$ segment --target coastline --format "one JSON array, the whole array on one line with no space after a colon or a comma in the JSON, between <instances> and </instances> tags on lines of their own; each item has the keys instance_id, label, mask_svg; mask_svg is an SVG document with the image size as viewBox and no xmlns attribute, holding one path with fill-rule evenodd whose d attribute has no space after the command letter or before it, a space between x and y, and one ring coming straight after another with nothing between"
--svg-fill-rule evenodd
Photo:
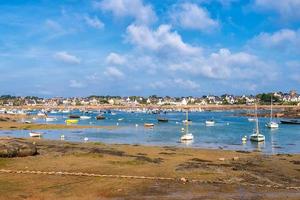
<instances>
[{"instance_id":1,"label":"coastline","mask_svg":"<svg viewBox=\"0 0 300 200\"><path fill-rule=\"evenodd\" d=\"M95 143L91 142L83 143L38 139L14 139L37 144L38 155L34 156L11 158L0 158L0 169L48 172L66 172L109 175L115 176L99 177L62 175L32 174L8 173L0 172L0 181L2 198L15 199L21 199L20 195L24 195L28 198L39 199L93 199L97 198L112 199L124 198L129 199L142 199L146 198L167 199L187 199L188 196L202 198L211 193L210 199L218 199L226 197L239 198L241 189L245 198L253 198L274 199L274 195L279 199L299 199L300 195L299 191L288 187L300 187L300 154L266 155L255 152L250 152L210 149L181 148L168 146L161 147L155 146L130 145ZM126 178L126 176L172 178L166 181L157 179L150 180L135 178Z\"/></svg>"}]
</instances>

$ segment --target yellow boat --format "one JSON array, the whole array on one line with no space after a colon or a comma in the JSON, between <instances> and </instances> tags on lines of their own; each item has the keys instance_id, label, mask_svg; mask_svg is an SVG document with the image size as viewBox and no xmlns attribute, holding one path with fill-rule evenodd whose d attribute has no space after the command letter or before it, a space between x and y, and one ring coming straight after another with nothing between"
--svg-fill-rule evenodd
<instances>
[{"instance_id":1,"label":"yellow boat","mask_svg":"<svg viewBox=\"0 0 300 200\"><path fill-rule=\"evenodd\" d=\"M78 123L78 119L68 119L64 121L67 123L65 124L74 124Z\"/></svg>"}]
</instances>

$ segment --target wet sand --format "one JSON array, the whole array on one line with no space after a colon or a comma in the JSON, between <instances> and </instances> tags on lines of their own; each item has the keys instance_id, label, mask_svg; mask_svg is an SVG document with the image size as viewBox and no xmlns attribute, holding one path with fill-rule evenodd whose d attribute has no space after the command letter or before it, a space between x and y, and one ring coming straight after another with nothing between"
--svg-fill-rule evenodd
<instances>
[{"instance_id":1,"label":"wet sand","mask_svg":"<svg viewBox=\"0 0 300 200\"><path fill-rule=\"evenodd\" d=\"M94 128L98 128L113 129L118 127L116 126L95 126L83 125L69 124L71 125L63 124L47 124L29 123L31 124L24 123L20 121L22 119L27 120L31 120L33 116L19 115L13 115L1 114L0 117L0 130L41 130L60 129L81 129Z\"/></svg>"},{"instance_id":2,"label":"wet sand","mask_svg":"<svg viewBox=\"0 0 300 200\"><path fill-rule=\"evenodd\" d=\"M230 151L167 147L154 147L135 145L113 145L98 143L81 143L33 139L19 139L36 143L39 154L35 156L12 158L0 158L0 169L40 171L47 172L60 172L89 173L85 176L77 176L57 174L53 175L36 173L32 174L0 173L0 199L279 199L300 199L300 155L264 155L257 152ZM172 179L166 180L115 177L117 175L159 177ZM88 176L88 174L115 175L111 177L98 177Z\"/></svg>"}]
</instances>

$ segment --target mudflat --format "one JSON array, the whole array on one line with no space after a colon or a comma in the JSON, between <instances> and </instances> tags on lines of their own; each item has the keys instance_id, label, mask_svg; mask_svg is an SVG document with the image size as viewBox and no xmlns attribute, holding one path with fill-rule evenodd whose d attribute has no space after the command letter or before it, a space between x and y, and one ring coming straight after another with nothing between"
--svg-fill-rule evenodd
<instances>
[{"instance_id":1,"label":"mudflat","mask_svg":"<svg viewBox=\"0 0 300 200\"><path fill-rule=\"evenodd\" d=\"M300 155L296 154L272 155L265 155L258 152L231 151L188 148L163 147L132 145L114 145L99 143L81 143L35 139L15 139L11 139L35 143L37 147L38 154L34 156L7 158L0 158L0 199L296 199L300 199Z\"/></svg>"}]
</instances>

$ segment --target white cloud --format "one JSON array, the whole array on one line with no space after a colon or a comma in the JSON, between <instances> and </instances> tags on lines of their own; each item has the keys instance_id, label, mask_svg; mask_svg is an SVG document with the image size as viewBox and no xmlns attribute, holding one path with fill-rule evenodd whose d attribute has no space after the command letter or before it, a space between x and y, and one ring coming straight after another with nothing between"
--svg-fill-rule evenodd
<instances>
[{"instance_id":1,"label":"white cloud","mask_svg":"<svg viewBox=\"0 0 300 200\"><path fill-rule=\"evenodd\" d=\"M206 9L199 6L195 4L189 3L183 3L185 4L180 4L175 6L172 11L171 13L171 17L175 23L184 28L198 30L204 32L209 32L218 28L219 27L219 23L218 21L211 18L209 13Z\"/></svg>"},{"instance_id":2,"label":"white cloud","mask_svg":"<svg viewBox=\"0 0 300 200\"><path fill-rule=\"evenodd\" d=\"M60 61L70 64L80 64L81 62L81 60L79 58L64 51L60 51L62 52L58 52L54 54L54 58Z\"/></svg>"},{"instance_id":3,"label":"white cloud","mask_svg":"<svg viewBox=\"0 0 300 200\"><path fill-rule=\"evenodd\" d=\"M282 18L286 18L290 19L295 20L300 18L300 11L299 13L300 7L300 1L298 0L255 0L254 5L256 9L264 11L272 11L278 13Z\"/></svg>"},{"instance_id":4,"label":"white cloud","mask_svg":"<svg viewBox=\"0 0 300 200\"><path fill-rule=\"evenodd\" d=\"M126 58L123 56L119 54L113 52L109 54L106 59L107 63L113 65L121 65L125 63L126 62Z\"/></svg>"},{"instance_id":5,"label":"white cloud","mask_svg":"<svg viewBox=\"0 0 300 200\"><path fill-rule=\"evenodd\" d=\"M131 17L135 19L136 23L143 24L149 24L154 22L158 19L154 11L151 6L152 5L144 4L142 0L103 0L100 2L96 2L94 3L94 7L100 9L104 11L108 11L112 12L114 16L119 17Z\"/></svg>"},{"instance_id":6,"label":"white cloud","mask_svg":"<svg viewBox=\"0 0 300 200\"><path fill-rule=\"evenodd\" d=\"M184 80L180 78L178 78L174 80L174 83L179 87L180 87L184 89L188 89L192 90L199 89L200 87L200 85L193 81L189 80Z\"/></svg>"},{"instance_id":7,"label":"white cloud","mask_svg":"<svg viewBox=\"0 0 300 200\"><path fill-rule=\"evenodd\" d=\"M85 86L82 82L75 80L70 80L69 85L69 87L74 88L84 88Z\"/></svg>"},{"instance_id":8,"label":"white cloud","mask_svg":"<svg viewBox=\"0 0 300 200\"><path fill-rule=\"evenodd\" d=\"M186 90L196 90L200 89L200 85L194 81L188 79L176 78L174 79L169 79L161 81L156 81L152 82L149 84L150 88L158 90L158 89L175 88L180 88Z\"/></svg>"},{"instance_id":9,"label":"white cloud","mask_svg":"<svg viewBox=\"0 0 300 200\"><path fill-rule=\"evenodd\" d=\"M92 27L98 29L102 29L104 27L104 23L100 20L99 20L97 16L96 16L92 18L88 16L85 16L84 19L87 24Z\"/></svg>"},{"instance_id":10,"label":"white cloud","mask_svg":"<svg viewBox=\"0 0 300 200\"><path fill-rule=\"evenodd\" d=\"M104 74L110 78L115 79L121 79L125 77L123 76L125 76L123 72L118 69L114 67L107 67L104 73Z\"/></svg>"},{"instance_id":11,"label":"white cloud","mask_svg":"<svg viewBox=\"0 0 300 200\"><path fill-rule=\"evenodd\" d=\"M270 48L274 48L280 50L280 51L285 50L290 50L294 52L296 51L300 52L300 29L296 30L286 29L282 29L278 31L273 33L267 33L263 32L261 33L250 41L249 44L253 46L260 46Z\"/></svg>"},{"instance_id":12,"label":"white cloud","mask_svg":"<svg viewBox=\"0 0 300 200\"><path fill-rule=\"evenodd\" d=\"M145 26L130 25L127 29L127 38L129 42L139 47L144 49L158 52L168 54L191 54L200 53L201 49L192 46L182 41L181 36L176 32L171 32L171 25L160 25L156 30L152 30Z\"/></svg>"}]
</instances>

